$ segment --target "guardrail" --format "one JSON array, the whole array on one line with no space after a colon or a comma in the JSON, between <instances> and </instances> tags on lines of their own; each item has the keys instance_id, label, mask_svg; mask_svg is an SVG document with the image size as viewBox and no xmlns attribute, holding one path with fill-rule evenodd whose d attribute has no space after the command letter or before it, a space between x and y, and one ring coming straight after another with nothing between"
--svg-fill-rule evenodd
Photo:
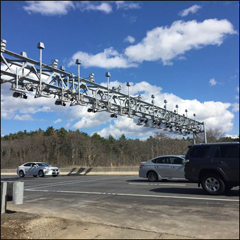
<instances>
[{"instance_id":1,"label":"guardrail","mask_svg":"<svg viewBox=\"0 0 240 240\"><path fill-rule=\"evenodd\" d=\"M7 201L13 201L13 203L14 205L18 205L23 204L24 183L23 181L1 181L1 214L5 213L7 208Z\"/></svg>"}]
</instances>

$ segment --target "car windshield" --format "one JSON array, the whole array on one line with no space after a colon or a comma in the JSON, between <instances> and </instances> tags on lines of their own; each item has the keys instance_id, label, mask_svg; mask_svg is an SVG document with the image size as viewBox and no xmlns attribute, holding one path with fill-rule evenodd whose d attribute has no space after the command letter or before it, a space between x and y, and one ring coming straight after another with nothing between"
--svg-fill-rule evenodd
<instances>
[{"instance_id":1,"label":"car windshield","mask_svg":"<svg viewBox=\"0 0 240 240\"><path fill-rule=\"evenodd\" d=\"M48 167L51 166L46 163L37 163L39 167L40 166Z\"/></svg>"}]
</instances>

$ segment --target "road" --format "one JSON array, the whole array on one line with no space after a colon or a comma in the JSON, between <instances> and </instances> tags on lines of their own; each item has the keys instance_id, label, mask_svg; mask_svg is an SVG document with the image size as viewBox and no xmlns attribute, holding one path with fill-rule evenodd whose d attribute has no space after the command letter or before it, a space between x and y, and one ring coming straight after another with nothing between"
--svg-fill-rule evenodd
<instances>
[{"instance_id":1,"label":"road","mask_svg":"<svg viewBox=\"0 0 240 240\"><path fill-rule=\"evenodd\" d=\"M144 179L141 179L137 176L83 176L65 176L38 178L29 177L21 178L8 176L0 178L3 180L19 180L24 181L24 205L7 205L16 210L37 213L47 214L54 216L104 224L108 225L176 235L200 239L201 238L222 239L239 238L239 188L232 189L227 195L215 196L206 195L201 188L197 188L197 184L184 181L172 181L151 183Z\"/></svg>"}]
</instances>

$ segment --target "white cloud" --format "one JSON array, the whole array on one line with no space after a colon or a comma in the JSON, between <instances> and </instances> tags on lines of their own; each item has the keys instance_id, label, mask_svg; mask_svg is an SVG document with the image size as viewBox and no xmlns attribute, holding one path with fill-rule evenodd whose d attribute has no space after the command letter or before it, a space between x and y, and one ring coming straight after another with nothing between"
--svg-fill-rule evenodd
<instances>
[{"instance_id":1,"label":"white cloud","mask_svg":"<svg viewBox=\"0 0 240 240\"><path fill-rule=\"evenodd\" d=\"M76 2L76 6L82 11L91 11L89 10L97 11L101 11L105 13L107 13L107 14L112 12L112 6L108 3L102 3L98 5L98 4L88 1L82 1L80 2Z\"/></svg>"},{"instance_id":2,"label":"white cloud","mask_svg":"<svg viewBox=\"0 0 240 240\"><path fill-rule=\"evenodd\" d=\"M29 113L34 114L38 112L52 112L53 110L48 106L37 107L33 107L27 106L28 107L19 109L19 112L22 113Z\"/></svg>"},{"instance_id":3,"label":"white cloud","mask_svg":"<svg viewBox=\"0 0 240 240\"><path fill-rule=\"evenodd\" d=\"M92 128L100 125L103 124L107 123L111 121L110 115L111 114L106 112L96 113L91 113L87 112L88 107L82 106L75 106L73 110L71 110L68 114L68 116L74 119L81 119L75 123L72 127L76 129L88 128ZM79 110L77 111L76 112L76 107Z\"/></svg>"},{"instance_id":4,"label":"white cloud","mask_svg":"<svg viewBox=\"0 0 240 240\"><path fill-rule=\"evenodd\" d=\"M135 45L129 47L125 49L125 54L132 62L153 61L162 60L164 65L168 64L170 60L174 58L179 55L183 55L187 51L194 49L199 49L205 46L210 45L221 45L225 36L228 34L234 34L236 33L231 23L227 20L209 19L199 23L195 20L186 22L182 21L177 21L173 23L170 27L157 27L150 31L148 31L146 37L139 43Z\"/></svg>"},{"instance_id":5,"label":"white cloud","mask_svg":"<svg viewBox=\"0 0 240 240\"><path fill-rule=\"evenodd\" d=\"M139 9L140 7L139 3L130 2L122 1L116 1L117 9L122 9L126 10L133 9Z\"/></svg>"},{"instance_id":6,"label":"white cloud","mask_svg":"<svg viewBox=\"0 0 240 240\"><path fill-rule=\"evenodd\" d=\"M60 119L58 119L54 121L54 125L55 124L62 122L62 120Z\"/></svg>"},{"instance_id":7,"label":"white cloud","mask_svg":"<svg viewBox=\"0 0 240 240\"><path fill-rule=\"evenodd\" d=\"M148 31L146 37L138 44L129 46L125 49L124 54L120 54L112 47L106 49L102 52L95 55L80 51L74 54L69 62L68 66L74 65L77 58L81 58L83 67L98 67L110 69L111 68L124 68L137 67L139 62L148 61L155 61L162 60L164 65L172 65L171 60L178 56L182 57L185 52L194 49L199 49L208 45L221 45L225 36L228 34L237 34L231 23L227 20L209 19L199 23L194 20L189 22L179 21L174 22L170 27L158 27L150 31Z\"/></svg>"},{"instance_id":8,"label":"white cloud","mask_svg":"<svg viewBox=\"0 0 240 240\"><path fill-rule=\"evenodd\" d=\"M30 14L33 13L39 13L43 15L50 15L48 16L55 15L65 15L69 12L68 11L75 8L73 2L71 1L26 1L27 6L22 7Z\"/></svg>"},{"instance_id":9,"label":"white cloud","mask_svg":"<svg viewBox=\"0 0 240 240\"><path fill-rule=\"evenodd\" d=\"M233 102L232 107L233 112L239 112L239 103L234 103Z\"/></svg>"},{"instance_id":10,"label":"white cloud","mask_svg":"<svg viewBox=\"0 0 240 240\"><path fill-rule=\"evenodd\" d=\"M181 60L186 60L186 57L182 56L179 56L178 59Z\"/></svg>"},{"instance_id":11,"label":"white cloud","mask_svg":"<svg viewBox=\"0 0 240 240\"><path fill-rule=\"evenodd\" d=\"M225 137L229 137L235 139L239 138L238 137L238 135L234 135L226 134Z\"/></svg>"},{"instance_id":12,"label":"white cloud","mask_svg":"<svg viewBox=\"0 0 240 240\"><path fill-rule=\"evenodd\" d=\"M135 38L129 35L130 36L127 36L124 40L124 42L128 42L133 43L135 42Z\"/></svg>"},{"instance_id":13,"label":"white cloud","mask_svg":"<svg viewBox=\"0 0 240 240\"><path fill-rule=\"evenodd\" d=\"M180 12L179 15L183 17L187 16L189 13L193 13L192 14L197 12L198 10L202 8L202 7L198 5L194 5Z\"/></svg>"},{"instance_id":14,"label":"white cloud","mask_svg":"<svg viewBox=\"0 0 240 240\"><path fill-rule=\"evenodd\" d=\"M76 53L72 56L71 60L68 65L68 67L74 65L76 60L77 59L81 59L83 68L84 67L97 67L110 69L113 68L124 68L137 67L137 64L133 63L129 63L127 59L121 54L120 54L115 50L112 48L106 48L108 49L104 49L104 51L95 55L90 54L80 51Z\"/></svg>"},{"instance_id":15,"label":"white cloud","mask_svg":"<svg viewBox=\"0 0 240 240\"><path fill-rule=\"evenodd\" d=\"M213 77L212 80L211 78L209 82L211 86L213 86L217 84L217 82Z\"/></svg>"},{"instance_id":16,"label":"white cloud","mask_svg":"<svg viewBox=\"0 0 240 240\"><path fill-rule=\"evenodd\" d=\"M16 115L14 118L14 120L27 121L33 121L33 119L30 115L26 114L25 115L21 115L20 117L20 115Z\"/></svg>"},{"instance_id":17,"label":"white cloud","mask_svg":"<svg viewBox=\"0 0 240 240\"><path fill-rule=\"evenodd\" d=\"M66 124L65 127L65 128L69 128L70 126L70 122Z\"/></svg>"},{"instance_id":18,"label":"white cloud","mask_svg":"<svg viewBox=\"0 0 240 240\"><path fill-rule=\"evenodd\" d=\"M135 23L137 20L137 16L131 15L133 14L128 14L124 13L121 15L131 23Z\"/></svg>"}]
</instances>

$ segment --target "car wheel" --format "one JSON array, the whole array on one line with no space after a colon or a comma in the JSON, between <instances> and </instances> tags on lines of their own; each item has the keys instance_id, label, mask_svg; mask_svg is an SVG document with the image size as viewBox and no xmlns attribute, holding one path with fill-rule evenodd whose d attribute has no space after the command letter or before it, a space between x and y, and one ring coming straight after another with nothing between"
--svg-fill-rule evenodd
<instances>
[{"instance_id":1,"label":"car wheel","mask_svg":"<svg viewBox=\"0 0 240 240\"><path fill-rule=\"evenodd\" d=\"M57 177L59 175L52 175L53 177Z\"/></svg>"},{"instance_id":2,"label":"car wheel","mask_svg":"<svg viewBox=\"0 0 240 240\"><path fill-rule=\"evenodd\" d=\"M214 174L207 174L202 177L201 182L202 187L206 193L213 195L216 195L223 194L225 190L225 186L226 188L224 181L218 175Z\"/></svg>"},{"instance_id":3,"label":"car wheel","mask_svg":"<svg viewBox=\"0 0 240 240\"><path fill-rule=\"evenodd\" d=\"M41 169L38 174L39 177L44 177L44 173Z\"/></svg>"},{"instance_id":4,"label":"car wheel","mask_svg":"<svg viewBox=\"0 0 240 240\"><path fill-rule=\"evenodd\" d=\"M148 179L150 182L154 182L158 181L158 175L155 173L157 172L151 171L148 173Z\"/></svg>"},{"instance_id":5,"label":"car wheel","mask_svg":"<svg viewBox=\"0 0 240 240\"><path fill-rule=\"evenodd\" d=\"M19 175L20 177L24 177L25 175L23 171L21 171L23 170L19 171Z\"/></svg>"}]
</instances>

